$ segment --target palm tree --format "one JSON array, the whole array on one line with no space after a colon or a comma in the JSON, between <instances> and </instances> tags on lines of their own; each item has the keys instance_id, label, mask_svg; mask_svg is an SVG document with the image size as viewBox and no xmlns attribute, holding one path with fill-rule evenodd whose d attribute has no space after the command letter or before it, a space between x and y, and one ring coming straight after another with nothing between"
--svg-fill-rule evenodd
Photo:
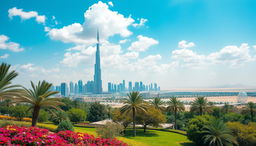
<instances>
[{"instance_id":1,"label":"palm tree","mask_svg":"<svg viewBox=\"0 0 256 146\"><path fill-rule=\"evenodd\" d=\"M221 120L217 119L216 119L210 121L209 125L205 125L203 129L202 134L204 134L203 138L204 142L204 144L211 146L221 146L232 145L236 145L237 143L235 139L231 134L231 130L227 128L225 124Z\"/></svg>"},{"instance_id":2,"label":"palm tree","mask_svg":"<svg viewBox=\"0 0 256 146\"><path fill-rule=\"evenodd\" d=\"M9 99L20 95L21 89L18 88L21 86L17 85L11 85L11 81L16 77L18 76L18 73L13 70L14 71L10 71L10 65L5 63L2 63L0 66L0 100L5 99Z\"/></svg>"},{"instance_id":3,"label":"palm tree","mask_svg":"<svg viewBox=\"0 0 256 146\"><path fill-rule=\"evenodd\" d=\"M224 113L228 113L234 111L235 109L235 107L234 106L227 103L225 103L225 104L222 108L222 110Z\"/></svg>"},{"instance_id":4,"label":"palm tree","mask_svg":"<svg viewBox=\"0 0 256 146\"><path fill-rule=\"evenodd\" d=\"M251 102L248 102L246 106L246 112L247 110L250 114L250 116L252 123L254 120L254 114L256 110L256 106L255 103Z\"/></svg>"},{"instance_id":5,"label":"palm tree","mask_svg":"<svg viewBox=\"0 0 256 146\"><path fill-rule=\"evenodd\" d=\"M175 97L172 97L168 103L167 111L173 112L174 114L174 122L175 120L174 124L175 122L174 126L176 130L177 128L177 113L185 110L184 105L184 104Z\"/></svg>"},{"instance_id":6,"label":"palm tree","mask_svg":"<svg viewBox=\"0 0 256 146\"><path fill-rule=\"evenodd\" d=\"M197 97L193 102L191 107L191 111L193 112L197 112L200 114L198 115L202 115L204 112L208 112L209 111L211 106L210 105L205 97Z\"/></svg>"},{"instance_id":7,"label":"palm tree","mask_svg":"<svg viewBox=\"0 0 256 146\"><path fill-rule=\"evenodd\" d=\"M161 111L165 110L164 109L163 104L165 103L160 99L162 98L156 97L149 103L157 109Z\"/></svg>"},{"instance_id":8,"label":"palm tree","mask_svg":"<svg viewBox=\"0 0 256 146\"><path fill-rule=\"evenodd\" d=\"M39 115L40 109L45 108L52 109L61 110L58 106L63 104L60 100L59 98L50 97L58 93L57 91L50 91L52 84L49 83L45 81L40 82L40 80L36 86L32 81L31 83L32 89L28 89L24 88L23 95L16 98L14 98L14 103L27 103L31 105L31 109L33 110L32 117L32 126L36 126L37 120Z\"/></svg>"},{"instance_id":9,"label":"palm tree","mask_svg":"<svg viewBox=\"0 0 256 146\"><path fill-rule=\"evenodd\" d=\"M136 121L135 116L136 118L136 114L140 112L141 113L145 113L148 106L147 105L144 101L143 102L142 95L138 92L132 92L128 94L128 97L129 98L125 99L124 104L125 104L120 110L122 115L123 114L128 115L132 115L133 126L134 136L136 136L136 126L135 128Z\"/></svg>"}]
</instances>

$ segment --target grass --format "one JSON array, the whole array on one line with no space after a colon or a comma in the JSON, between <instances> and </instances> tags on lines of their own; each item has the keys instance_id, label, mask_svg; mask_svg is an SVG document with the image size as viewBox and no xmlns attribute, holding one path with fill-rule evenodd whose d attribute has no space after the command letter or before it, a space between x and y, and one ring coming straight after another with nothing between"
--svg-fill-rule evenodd
<instances>
[{"instance_id":1,"label":"grass","mask_svg":"<svg viewBox=\"0 0 256 146\"><path fill-rule=\"evenodd\" d=\"M189 141L187 137L181 134L176 133L177 132L183 133L181 132L183 131L175 130L175 132L171 130L166 131L154 130L148 130L145 134L142 129L137 129L137 136L135 137L132 136L133 132L132 129L127 129L125 135L121 137L117 137L117 139L121 140L133 146L183 146L193 146L193 142ZM85 127L74 127L75 131L78 132L87 133L92 135L97 136L96 130L95 128ZM30 126L31 124L30 122L16 121L10 121L0 120L0 125L7 122L10 123L20 126ZM40 127L45 128L52 130L56 129L57 127L58 126L48 123L40 123L36 124Z\"/></svg>"}]
</instances>

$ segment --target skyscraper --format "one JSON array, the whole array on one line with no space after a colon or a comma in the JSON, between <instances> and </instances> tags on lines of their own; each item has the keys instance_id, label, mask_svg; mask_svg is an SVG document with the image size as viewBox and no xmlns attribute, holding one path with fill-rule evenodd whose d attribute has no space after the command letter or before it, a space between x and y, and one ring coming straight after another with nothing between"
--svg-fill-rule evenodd
<instances>
[{"instance_id":1,"label":"skyscraper","mask_svg":"<svg viewBox=\"0 0 256 146\"><path fill-rule=\"evenodd\" d=\"M74 94L74 83L72 82L69 83L70 91L69 93L71 94L69 95Z\"/></svg>"},{"instance_id":2,"label":"skyscraper","mask_svg":"<svg viewBox=\"0 0 256 146\"><path fill-rule=\"evenodd\" d=\"M100 46L99 37L99 33L97 30L97 37L96 52L96 59L95 57L96 61L95 65L94 80L94 93L97 94L101 94L102 92L102 87L101 72L100 57Z\"/></svg>"},{"instance_id":3,"label":"skyscraper","mask_svg":"<svg viewBox=\"0 0 256 146\"><path fill-rule=\"evenodd\" d=\"M61 95L65 97L66 97L68 93L68 88L66 83L61 83L60 89L61 91Z\"/></svg>"},{"instance_id":4,"label":"skyscraper","mask_svg":"<svg viewBox=\"0 0 256 146\"><path fill-rule=\"evenodd\" d=\"M83 84L82 80L79 80L78 83L78 93L81 94L83 93Z\"/></svg>"}]
</instances>

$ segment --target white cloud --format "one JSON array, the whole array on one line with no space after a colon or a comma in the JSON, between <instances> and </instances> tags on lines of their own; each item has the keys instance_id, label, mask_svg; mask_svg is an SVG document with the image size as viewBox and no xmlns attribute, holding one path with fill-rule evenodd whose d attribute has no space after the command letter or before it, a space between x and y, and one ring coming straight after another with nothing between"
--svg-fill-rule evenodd
<instances>
[{"instance_id":1,"label":"white cloud","mask_svg":"<svg viewBox=\"0 0 256 146\"><path fill-rule=\"evenodd\" d=\"M27 71L25 72L35 73L35 74L39 72L40 73L46 74L57 73L59 72L59 68L48 69L38 66L35 65L31 63L27 63L29 64L24 64L19 66L18 69L21 69L21 71Z\"/></svg>"},{"instance_id":2,"label":"white cloud","mask_svg":"<svg viewBox=\"0 0 256 146\"><path fill-rule=\"evenodd\" d=\"M237 46L233 45L229 46L225 46L225 47L216 52L211 53L208 55L202 55L195 52L189 49L184 48L172 51L172 59L178 61L185 66L190 66L197 67L203 65L222 64L226 64L233 67L236 67L255 60L255 56L254 58L249 52L249 48L248 44L244 43L240 45L242 46Z\"/></svg>"},{"instance_id":3,"label":"white cloud","mask_svg":"<svg viewBox=\"0 0 256 146\"><path fill-rule=\"evenodd\" d=\"M231 65L232 66L236 66L241 65L247 62L253 61L255 59L250 55L249 51L249 47L250 48L248 44L244 43L240 45L242 46L233 46L235 45L230 46L226 46L219 51L214 53L212 53L208 56L209 60L210 60L214 63L227 63Z\"/></svg>"},{"instance_id":4,"label":"white cloud","mask_svg":"<svg viewBox=\"0 0 256 146\"><path fill-rule=\"evenodd\" d=\"M20 47L20 44L14 42L10 42L9 39L10 38L5 35L0 35L0 50L9 50L13 52L20 52L24 50L24 49Z\"/></svg>"},{"instance_id":5,"label":"white cloud","mask_svg":"<svg viewBox=\"0 0 256 146\"><path fill-rule=\"evenodd\" d=\"M59 40L65 42L71 42L81 44L90 44L95 43L96 39L96 30L98 29L100 33L101 40L107 40L108 37L115 35L119 35L123 37L127 37L131 35L133 33L127 29L135 21L130 16L128 17L123 16L125 15L120 14L116 11L114 11L110 10L108 5L107 4L100 1L97 3L92 5L84 14L85 21L84 24L75 23L64 27L60 29L51 29L48 34L51 38L55 40Z\"/></svg>"},{"instance_id":6,"label":"white cloud","mask_svg":"<svg viewBox=\"0 0 256 146\"><path fill-rule=\"evenodd\" d=\"M124 40L120 40L119 43L119 44L123 44L129 41L128 39L122 39Z\"/></svg>"},{"instance_id":7,"label":"white cloud","mask_svg":"<svg viewBox=\"0 0 256 146\"><path fill-rule=\"evenodd\" d=\"M124 54L124 57L131 59L135 59L139 57L139 53L137 52L128 52Z\"/></svg>"},{"instance_id":8,"label":"white cloud","mask_svg":"<svg viewBox=\"0 0 256 146\"><path fill-rule=\"evenodd\" d=\"M22 10L24 9L18 9L15 7L14 7L8 10L9 15L8 13L8 15L11 19L14 16L19 16L22 18L20 19L26 20L28 19L35 18L38 23L42 23L44 24L46 20L46 16L44 15L39 15L38 12L34 11L30 11L26 12Z\"/></svg>"},{"instance_id":9,"label":"white cloud","mask_svg":"<svg viewBox=\"0 0 256 146\"><path fill-rule=\"evenodd\" d=\"M5 59L9 57L9 54L5 54L1 56L0 55L0 59Z\"/></svg>"},{"instance_id":10,"label":"white cloud","mask_svg":"<svg viewBox=\"0 0 256 146\"><path fill-rule=\"evenodd\" d=\"M183 40L178 43L178 47L183 49L190 48L195 46L195 43L191 42L187 42L186 40Z\"/></svg>"},{"instance_id":11,"label":"white cloud","mask_svg":"<svg viewBox=\"0 0 256 146\"><path fill-rule=\"evenodd\" d=\"M130 47L127 49L131 51L136 51L141 52L145 51L150 47L159 43L158 41L152 38L147 37L140 35L138 35L137 38L138 40L132 43Z\"/></svg>"},{"instance_id":12,"label":"white cloud","mask_svg":"<svg viewBox=\"0 0 256 146\"><path fill-rule=\"evenodd\" d=\"M136 27L140 27L145 25L145 24L148 20L144 18L140 18L139 20L138 18L139 23L134 23L133 26Z\"/></svg>"},{"instance_id":13,"label":"white cloud","mask_svg":"<svg viewBox=\"0 0 256 146\"><path fill-rule=\"evenodd\" d=\"M113 7L114 6L112 1L109 1L108 4L109 5Z\"/></svg>"}]
</instances>

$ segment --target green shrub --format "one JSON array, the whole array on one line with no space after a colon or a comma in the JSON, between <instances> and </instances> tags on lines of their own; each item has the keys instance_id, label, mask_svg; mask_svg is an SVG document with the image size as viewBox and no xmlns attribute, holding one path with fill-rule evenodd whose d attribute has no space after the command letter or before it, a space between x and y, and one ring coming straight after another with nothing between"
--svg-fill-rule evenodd
<instances>
[{"instance_id":1,"label":"green shrub","mask_svg":"<svg viewBox=\"0 0 256 146\"><path fill-rule=\"evenodd\" d=\"M106 125L102 126L98 126L96 129L97 134L101 137L104 138L108 138L112 139L118 136L120 136L121 133L124 129L125 128L121 125L117 123L111 122L107 122Z\"/></svg>"},{"instance_id":2,"label":"green shrub","mask_svg":"<svg viewBox=\"0 0 256 146\"><path fill-rule=\"evenodd\" d=\"M256 123L250 123L247 125L242 124L238 122L228 122L227 125L231 130L233 134L236 138L238 142L239 146L254 146L256 143Z\"/></svg>"},{"instance_id":3,"label":"green shrub","mask_svg":"<svg viewBox=\"0 0 256 146\"><path fill-rule=\"evenodd\" d=\"M58 125L61 121L68 120L69 120L67 114L65 112L59 111L55 111L57 112L52 113L50 120L52 122L56 125Z\"/></svg>"},{"instance_id":4,"label":"green shrub","mask_svg":"<svg viewBox=\"0 0 256 146\"><path fill-rule=\"evenodd\" d=\"M25 117L29 114L27 114L28 112L28 107L27 106L23 106L17 105L18 106L11 107L10 112L11 110L10 114L12 117L16 117L19 121L23 120L21 119Z\"/></svg>"},{"instance_id":5,"label":"green shrub","mask_svg":"<svg viewBox=\"0 0 256 146\"><path fill-rule=\"evenodd\" d=\"M223 116L223 120L226 122L241 122L243 120L243 116L241 114L233 112L229 112L231 113L228 113Z\"/></svg>"},{"instance_id":6,"label":"green shrub","mask_svg":"<svg viewBox=\"0 0 256 146\"><path fill-rule=\"evenodd\" d=\"M187 130L187 134L188 138L194 142L198 145L203 145L203 138L202 140L203 135L202 132L205 125L209 124L209 121L213 119L213 117L208 115L204 115L200 116L196 116L196 117L191 119L190 121L189 119Z\"/></svg>"},{"instance_id":7,"label":"green shrub","mask_svg":"<svg viewBox=\"0 0 256 146\"><path fill-rule=\"evenodd\" d=\"M39 122L44 122L48 121L49 117L48 111L47 113L45 110L41 110L39 114L38 121Z\"/></svg>"},{"instance_id":8,"label":"green shrub","mask_svg":"<svg viewBox=\"0 0 256 146\"><path fill-rule=\"evenodd\" d=\"M65 121L61 121L58 126L56 130L57 132L62 131L69 130L74 131L74 129L72 123L68 120L63 120Z\"/></svg>"},{"instance_id":9,"label":"green shrub","mask_svg":"<svg viewBox=\"0 0 256 146\"><path fill-rule=\"evenodd\" d=\"M85 111L82 110L77 108L74 108L70 109L67 113L70 120L70 121L75 122L84 121L86 117L86 115Z\"/></svg>"},{"instance_id":10,"label":"green shrub","mask_svg":"<svg viewBox=\"0 0 256 146\"><path fill-rule=\"evenodd\" d=\"M105 119L109 116L107 116L108 113L105 106L99 103L96 102L92 104L91 105L89 109L89 112L87 118L87 120L91 122L100 121Z\"/></svg>"}]
</instances>

